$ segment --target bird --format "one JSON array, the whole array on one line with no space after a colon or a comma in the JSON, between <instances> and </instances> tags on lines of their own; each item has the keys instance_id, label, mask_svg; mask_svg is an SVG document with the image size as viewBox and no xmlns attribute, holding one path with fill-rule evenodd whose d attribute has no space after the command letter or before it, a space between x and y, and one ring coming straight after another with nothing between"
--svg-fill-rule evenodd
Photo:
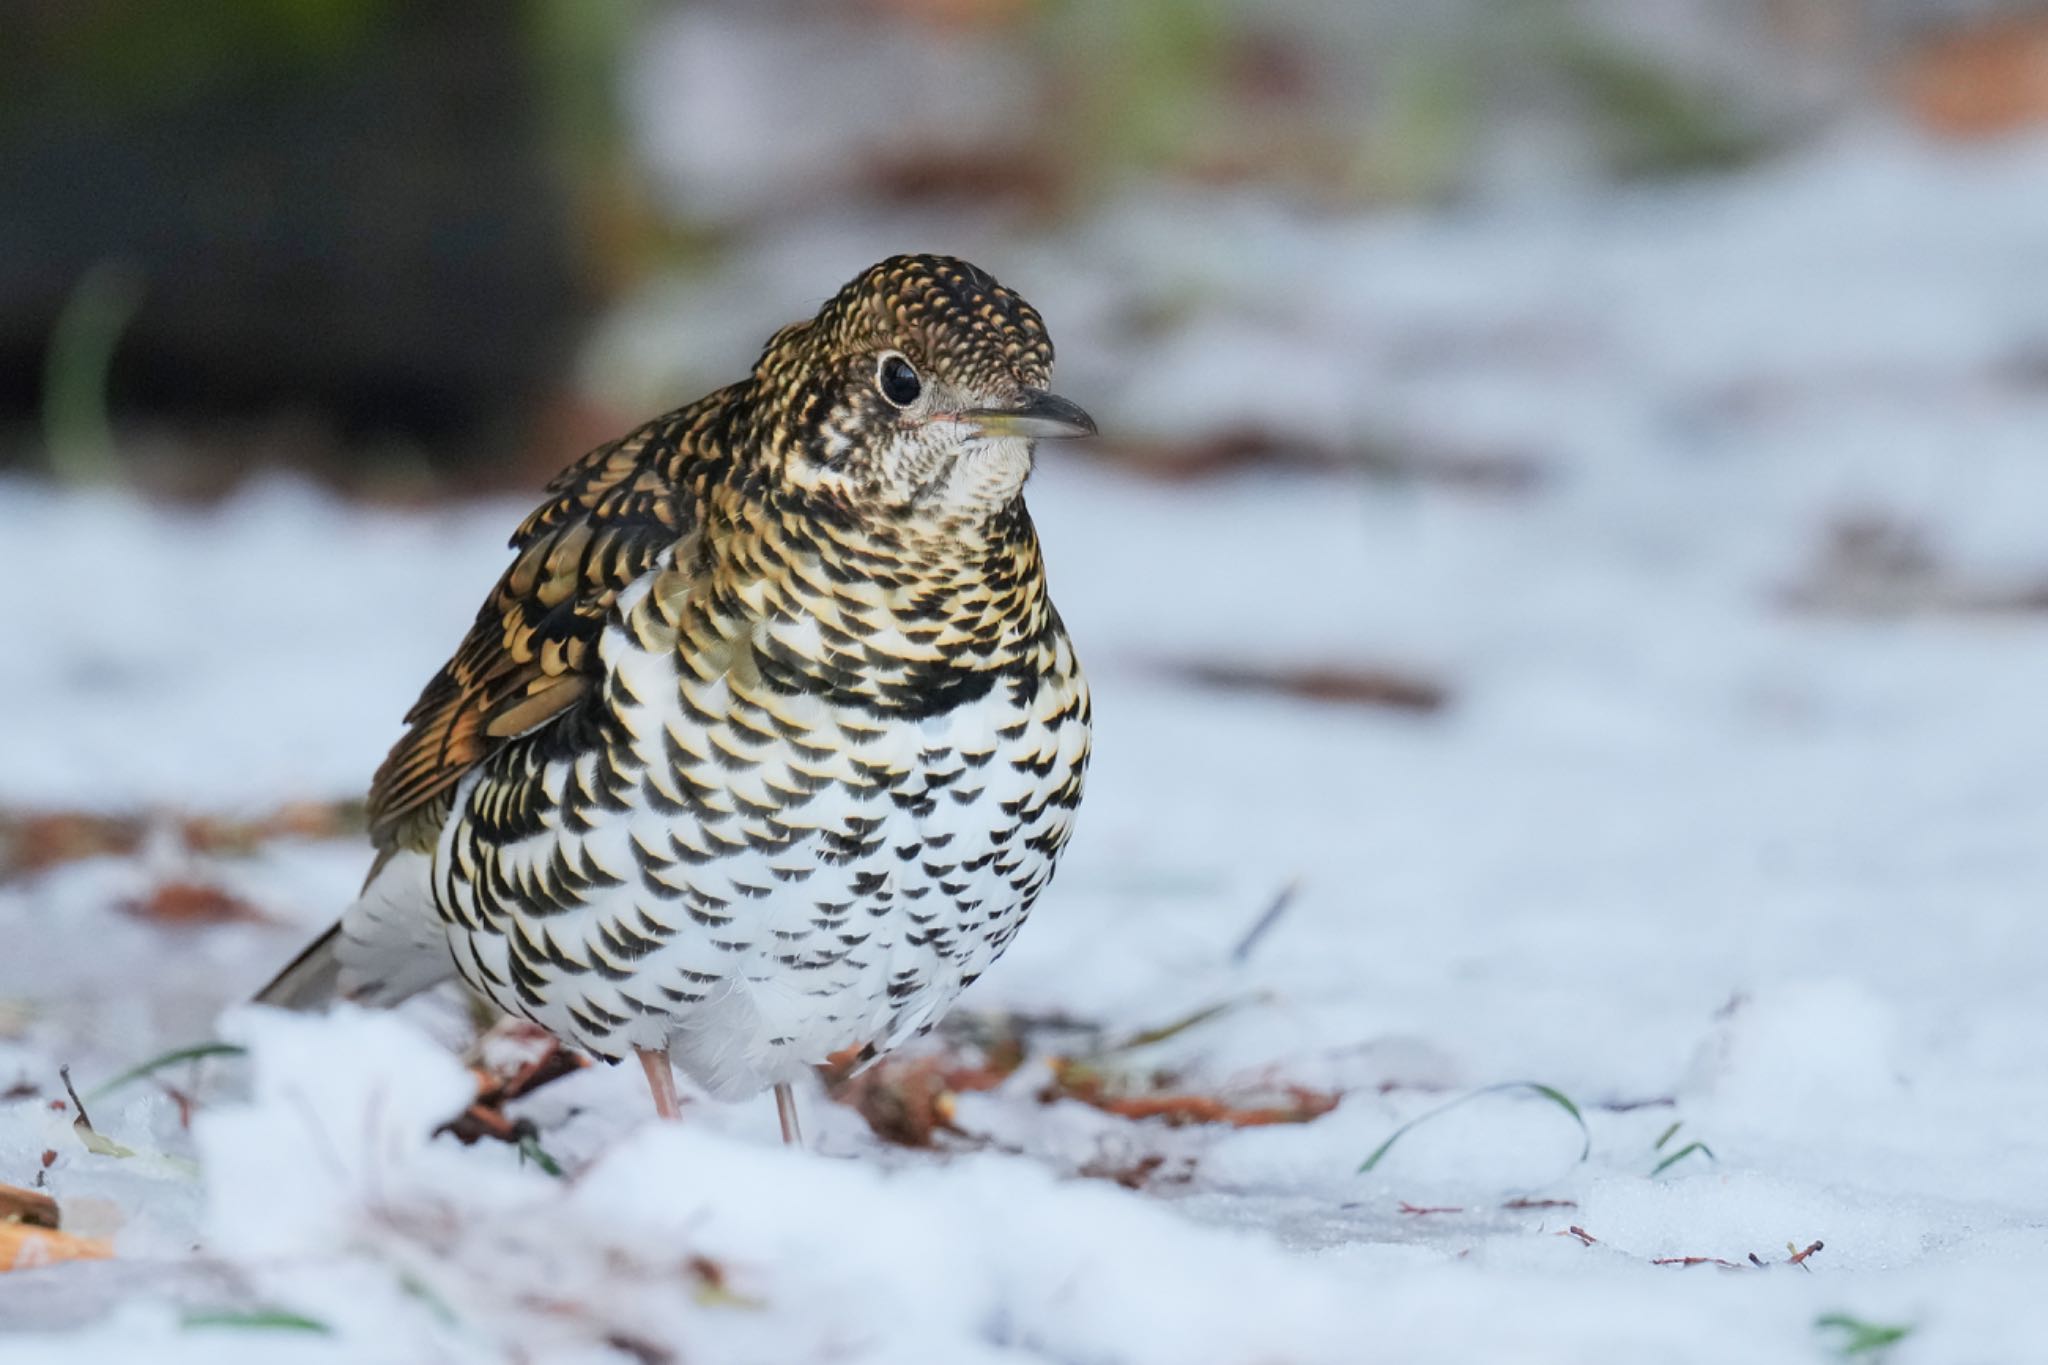
<instances>
[{"instance_id":1,"label":"bird","mask_svg":"<svg viewBox=\"0 0 2048 1365\"><path fill-rule=\"evenodd\" d=\"M1039 441L1095 435L1088 413L1048 389L1054 351L1039 311L974 264L943 255L895 255L858 274L808 318L774 332L747 376L592 451L560 473L511 539L512 558L453 655L425 686L371 786L367 821L376 856L360 896L255 999L302 1012L343 1000L388 1007L455 977L502 1013L528 1019L571 1047L613 1064L637 1057L661 1118L678 1116L677 1069L719 1100L774 1093L784 1142L802 1145L792 1081L830 1057L870 1062L930 1028L1008 945L1048 883L1072 831L1092 745L1091 695L1067 631L1049 596L1041 546L1022 496Z\"/></svg>"}]
</instances>

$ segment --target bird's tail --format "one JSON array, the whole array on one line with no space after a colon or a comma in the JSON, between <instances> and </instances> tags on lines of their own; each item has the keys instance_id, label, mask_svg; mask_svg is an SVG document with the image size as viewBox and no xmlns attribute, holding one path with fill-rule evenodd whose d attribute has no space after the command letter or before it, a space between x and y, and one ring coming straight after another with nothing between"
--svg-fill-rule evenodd
<instances>
[{"instance_id":1,"label":"bird's tail","mask_svg":"<svg viewBox=\"0 0 2048 1365\"><path fill-rule=\"evenodd\" d=\"M341 925L337 922L310 944L254 997L255 1003L299 1011L314 1011L328 1005L340 995L341 962L337 950L341 937Z\"/></svg>"},{"instance_id":2,"label":"bird's tail","mask_svg":"<svg viewBox=\"0 0 2048 1365\"><path fill-rule=\"evenodd\" d=\"M445 928L432 904L430 858L425 852L400 851L380 859L362 893L337 922L318 937L253 998L258 1003L299 1011L316 1011L341 998L373 1006L392 1006L455 975Z\"/></svg>"}]
</instances>

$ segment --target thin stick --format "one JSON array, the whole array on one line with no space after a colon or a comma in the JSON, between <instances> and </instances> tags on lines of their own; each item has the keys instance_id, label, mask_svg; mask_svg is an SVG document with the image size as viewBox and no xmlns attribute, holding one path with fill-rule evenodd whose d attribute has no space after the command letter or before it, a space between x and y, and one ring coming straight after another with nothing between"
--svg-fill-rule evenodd
<instances>
[{"instance_id":1,"label":"thin stick","mask_svg":"<svg viewBox=\"0 0 2048 1365\"><path fill-rule=\"evenodd\" d=\"M791 1086L787 1082L775 1084L774 1091L783 1140L787 1145L799 1147L803 1145L798 1119L797 1103Z\"/></svg>"},{"instance_id":2,"label":"thin stick","mask_svg":"<svg viewBox=\"0 0 2048 1365\"><path fill-rule=\"evenodd\" d=\"M76 1122L83 1124L88 1131L93 1127L85 1106L74 1086L69 1074L69 1069L67 1065L59 1067L60 1079L76 1111Z\"/></svg>"},{"instance_id":3,"label":"thin stick","mask_svg":"<svg viewBox=\"0 0 2048 1365\"><path fill-rule=\"evenodd\" d=\"M665 1120L677 1120L680 1116L680 1104L673 1072L666 1051L642 1048L635 1049L647 1077L658 1115Z\"/></svg>"},{"instance_id":4,"label":"thin stick","mask_svg":"<svg viewBox=\"0 0 2048 1365\"><path fill-rule=\"evenodd\" d=\"M1240 966L1246 962L1259 942L1292 904L1301 887L1300 879L1296 878L1285 884L1268 907L1243 935L1231 952L1229 960Z\"/></svg>"}]
</instances>

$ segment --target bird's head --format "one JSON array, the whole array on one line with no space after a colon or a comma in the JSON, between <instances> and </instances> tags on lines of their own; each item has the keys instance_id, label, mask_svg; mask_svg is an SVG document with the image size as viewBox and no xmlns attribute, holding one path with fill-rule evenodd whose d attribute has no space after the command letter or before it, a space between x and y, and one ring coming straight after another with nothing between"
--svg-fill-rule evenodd
<instances>
[{"instance_id":1,"label":"bird's head","mask_svg":"<svg viewBox=\"0 0 2048 1365\"><path fill-rule=\"evenodd\" d=\"M1096 426L1083 409L1047 391L1054 351L1039 314L1029 303L968 262L938 255L901 255L882 261L848 283L810 320L784 329L771 340L755 369L755 391L775 407L777 477L797 492L867 520L945 526L984 520L1016 502L1030 469L1035 440L1092 435Z\"/></svg>"}]
</instances>

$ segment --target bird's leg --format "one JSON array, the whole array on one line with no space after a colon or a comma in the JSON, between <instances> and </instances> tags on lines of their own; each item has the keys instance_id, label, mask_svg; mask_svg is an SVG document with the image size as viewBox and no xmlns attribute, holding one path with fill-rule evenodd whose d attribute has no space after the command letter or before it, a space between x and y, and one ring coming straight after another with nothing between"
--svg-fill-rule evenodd
<instances>
[{"instance_id":1,"label":"bird's leg","mask_svg":"<svg viewBox=\"0 0 2048 1365\"><path fill-rule=\"evenodd\" d=\"M774 1085L774 1092L783 1140L786 1145L801 1147L803 1143L798 1121L797 1105L791 1086L785 1082Z\"/></svg>"},{"instance_id":2,"label":"bird's leg","mask_svg":"<svg viewBox=\"0 0 2048 1365\"><path fill-rule=\"evenodd\" d=\"M639 1048L636 1052L645 1072L658 1114L662 1119L673 1120L680 1118L680 1105L674 1075L666 1050Z\"/></svg>"}]
</instances>

